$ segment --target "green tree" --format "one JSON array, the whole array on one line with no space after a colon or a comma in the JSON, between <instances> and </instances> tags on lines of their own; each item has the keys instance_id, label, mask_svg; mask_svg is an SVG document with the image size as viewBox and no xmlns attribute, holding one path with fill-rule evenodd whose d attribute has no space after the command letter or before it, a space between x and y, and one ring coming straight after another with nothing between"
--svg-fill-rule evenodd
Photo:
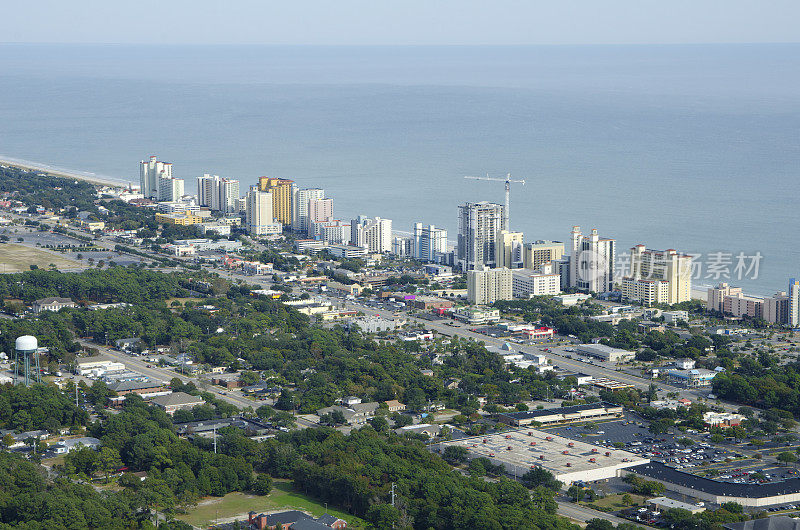
<instances>
[{"instance_id":1,"label":"green tree","mask_svg":"<svg viewBox=\"0 0 800 530\"><path fill-rule=\"evenodd\" d=\"M781 453L777 456L777 460L785 464L794 463L798 461L797 455L791 452L786 451Z\"/></svg>"},{"instance_id":2,"label":"green tree","mask_svg":"<svg viewBox=\"0 0 800 530\"><path fill-rule=\"evenodd\" d=\"M448 445L445 449L441 457L447 462L452 465L458 465L466 461L468 457L468 451L466 447L454 445Z\"/></svg>"},{"instance_id":3,"label":"green tree","mask_svg":"<svg viewBox=\"0 0 800 530\"><path fill-rule=\"evenodd\" d=\"M257 475L253 485L253 491L258 495L268 495L271 491L273 486L273 482L271 477L267 474L261 474Z\"/></svg>"},{"instance_id":4,"label":"green tree","mask_svg":"<svg viewBox=\"0 0 800 530\"><path fill-rule=\"evenodd\" d=\"M525 473L521 478L521 483L529 489L533 489L539 487L539 486L556 491L560 490L562 483L555 479L554 475L550 472L542 468L537 466Z\"/></svg>"},{"instance_id":5,"label":"green tree","mask_svg":"<svg viewBox=\"0 0 800 530\"><path fill-rule=\"evenodd\" d=\"M398 509L390 504L373 504L368 510L366 514L366 519L378 529L392 529L401 516Z\"/></svg>"},{"instance_id":6,"label":"green tree","mask_svg":"<svg viewBox=\"0 0 800 530\"><path fill-rule=\"evenodd\" d=\"M614 527L610 520L598 518L587 520L587 524L584 530L613 530Z\"/></svg>"},{"instance_id":7,"label":"green tree","mask_svg":"<svg viewBox=\"0 0 800 530\"><path fill-rule=\"evenodd\" d=\"M102 470L105 475L106 484L108 482L110 473L120 468L123 464L118 450L112 447L105 446L100 449L98 456L98 466L100 470Z\"/></svg>"},{"instance_id":8,"label":"green tree","mask_svg":"<svg viewBox=\"0 0 800 530\"><path fill-rule=\"evenodd\" d=\"M741 504L734 502L725 502L720 505L720 508L734 514L743 514L743 507Z\"/></svg>"}]
</instances>

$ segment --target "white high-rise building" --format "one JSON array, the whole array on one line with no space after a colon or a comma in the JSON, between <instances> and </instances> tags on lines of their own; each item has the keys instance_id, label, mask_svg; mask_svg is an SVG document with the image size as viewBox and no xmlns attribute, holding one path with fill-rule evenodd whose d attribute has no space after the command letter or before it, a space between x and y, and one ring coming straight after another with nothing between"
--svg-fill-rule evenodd
<instances>
[{"instance_id":1,"label":"white high-rise building","mask_svg":"<svg viewBox=\"0 0 800 530\"><path fill-rule=\"evenodd\" d=\"M309 209L309 202L313 199L325 199L325 193L323 189L316 188L304 189L293 188L292 207L292 230L296 232L308 233Z\"/></svg>"},{"instance_id":2,"label":"white high-rise building","mask_svg":"<svg viewBox=\"0 0 800 530\"><path fill-rule=\"evenodd\" d=\"M351 223L347 223L337 219L328 219L320 222L310 220L309 236L327 243L348 245L351 240Z\"/></svg>"},{"instance_id":3,"label":"white high-rise building","mask_svg":"<svg viewBox=\"0 0 800 530\"><path fill-rule=\"evenodd\" d=\"M586 291L600 293L612 291L614 287L615 257L615 247L616 241L612 239L599 237L597 229L593 229L588 237L582 234L579 226L574 226L571 235L570 286Z\"/></svg>"},{"instance_id":4,"label":"white high-rise building","mask_svg":"<svg viewBox=\"0 0 800 530\"><path fill-rule=\"evenodd\" d=\"M402 258L410 258L414 256L414 241L413 237L405 237L397 236L393 238L392 249L392 254Z\"/></svg>"},{"instance_id":5,"label":"white high-rise building","mask_svg":"<svg viewBox=\"0 0 800 530\"><path fill-rule=\"evenodd\" d=\"M147 161L140 161L140 191L144 197L158 200L159 196L159 181L160 177L172 178L172 164L167 162L158 161L156 156L154 155Z\"/></svg>"},{"instance_id":6,"label":"white high-rise building","mask_svg":"<svg viewBox=\"0 0 800 530\"><path fill-rule=\"evenodd\" d=\"M371 253L383 253L392 251L392 221L378 217L370 218L359 216L358 218L351 221L351 244L367 249Z\"/></svg>"},{"instance_id":7,"label":"white high-rise building","mask_svg":"<svg viewBox=\"0 0 800 530\"><path fill-rule=\"evenodd\" d=\"M220 178L217 176L213 176L205 173L202 177L197 177L197 191L198 203L200 206L211 207L212 205L215 186L215 180Z\"/></svg>"},{"instance_id":8,"label":"white high-rise building","mask_svg":"<svg viewBox=\"0 0 800 530\"><path fill-rule=\"evenodd\" d=\"M483 265L479 265L476 268L467 272L467 295L469 303L478 305L489 304L499 300L511 300L513 297L513 281L512 270L505 268L501 268L491 269Z\"/></svg>"},{"instance_id":9,"label":"white high-rise building","mask_svg":"<svg viewBox=\"0 0 800 530\"><path fill-rule=\"evenodd\" d=\"M679 253L673 249L663 251L646 249L645 245L641 245L631 248L630 261L630 269L622 280L621 284L622 298L630 300L637 300L647 305L658 304L674 304L691 300L692 256Z\"/></svg>"},{"instance_id":10,"label":"white high-rise building","mask_svg":"<svg viewBox=\"0 0 800 530\"><path fill-rule=\"evenodd\" d=\"M275 221L273 215L273 206L272 193L260 191L257 185L251 186L246 196L246 229L249 234L256 235L265 235L275 233Z\"/></svg>"},{"instance_id":11,"label":"white high-rise building","mask_svg":"<svg viewBox=\"0 0 800 530\"><path fill-rule=\"evenodd\" d=\"M184 194L185 184L184 179L165 176L163 174L159 176L158 193L158 202L172 202L179 201Z\"/></svg>"},{"instance_id":12,"label":"white high-rise building","mask_svg":"<svg viewBox=\"0 0 800 530\"><path fill-rule=\"evenodd\" d=\"M204 174L206 175L197 178L198 197L198 201L201 206L206 206L215 211L219 211L225 214L232 214L240 212L239 200L240 196L240 184L238 180L224 178L217 175Z\"/></svg>"},{"instance_id":13,"label":"white high-rise building","mask_svg":"<svg viewBox=\"0 0 800 530\"><path fill-rule=\"evenodd\" d=\"M478 265L495 266L495 248L497 233L502 229L503 213L503 205L483 201L478 203L467 203L459 207L459 226L457 256L457 262L462 271L472 270Z\"/></svg>"},{"instance_id":14,"label":"white high-rise building","mask_svg":"<svg viewBox=\"0 0 800 530\"><path fill-rule=\"evenodd\" d=\"M239 211L238 199L240 198L240 184L238 180L234 180L224 178L220 180L217 189L217 197L218 210L225 214L238 213Z\"/></svg>"},{"instance_id":15,"label":"white high-rise building","mask_svg":"<svg viewBox=\"0 0 800 530\"><path fill-rule=\"evenodd\" d=\"M789 299L788 316L788 324L793 328L800 326L800 280L793 278L789 282L789 288L788 295Z\"/></svg>"},{"instance_id":16,"label":"white high-rise building","mask_svg":"<svg viewBox=\"0 0 800 530\"><path fill-rule=\"evenodd\" d=\"M443 254L447 252L447 230L440 228L436 228L434 225L424 226L420 223L415 223L413 234L413 255L415 259L425 262L433 262L437 261L437 254Z\"/></svg>"}]
</instances>

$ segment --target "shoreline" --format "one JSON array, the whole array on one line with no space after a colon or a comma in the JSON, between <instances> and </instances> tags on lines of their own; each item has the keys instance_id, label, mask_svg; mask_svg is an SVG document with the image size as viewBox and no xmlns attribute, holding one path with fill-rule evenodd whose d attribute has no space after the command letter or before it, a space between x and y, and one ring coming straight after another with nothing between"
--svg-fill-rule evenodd
<instances>
[{"instance_id":1,"label":"shoreline","mask_svg":"<svg viewBox=\"0 0 800 530\"><path fill-rule=\"evenodd\" d=\"M42 172L53 176L65 178L72 178L89 182L95 184L116 187L128 187L129 181L127 181L108 176L99 176L90 172L83 172L36 162L0 155L0 165L5 165L22 169Z\"/></svg>"}]
</instances>

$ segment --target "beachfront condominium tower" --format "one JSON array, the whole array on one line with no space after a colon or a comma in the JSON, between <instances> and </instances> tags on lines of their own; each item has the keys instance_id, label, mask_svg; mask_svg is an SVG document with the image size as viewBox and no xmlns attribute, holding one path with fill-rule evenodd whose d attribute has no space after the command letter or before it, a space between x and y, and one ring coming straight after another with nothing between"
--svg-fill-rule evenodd
<instances>
[{"instance_id":1,"label":"beachfront condominium tower","mask_svg":"<svg viewBox=\"0 0 800 530\"><path fill-rule=\"evenodd\" d=\"M314 224L317 223L325 223L333 220L333 208L332 204L333 200L329 198L313 198L308 201L308 210L306 222L306 234L311 237L315 237Z\"/></svg>"},{"instance_id":2,"label":"beachfront condominium tower","mask_svg":"<svg viewBox=\"0 0 800 530\"><path fill-rule=\"evenodd\" d=\"M668 249L664 251L647 249L644 245L640 244L630 249L630 268L622 279L621 284L622 298L630 300L637 300L647 305L658 304L674 304L691 300L691 294L692 256L680 253L673 249Z\"/></svg>"},{"instance_id":3,"label":"beachfront condominium tower","mask_svg":"<svg viewBox=\"0 0 800 530\"><path fill-rule=\"evenodd\" d=\"M415 223L413 233L413 257L418 260L425 262L438 262L437 256L447 252L447 231L441 228L437 228L433 225L425 226L421 223Z\"/></svg>"},{"instance_id":4,"label":"beachfront condominium tower","mask_svg":"<svg viewBox=\"0 0 800 530\"><path fill-rule=\"evenodd\" d=\"M274 224L272 192L259 190L258 186L254 185L248 191L246 197L246 229L249 234L258 236L270 233L269 227Z\"/></svg>"},{"instance_id":5,"label":"beachfront condominium tower","mask_svg":"<svg viewBox=\"0 0 800 530\"><path fill-rule=\"evenodd\" d=\"M215 182L219 177L215 175L204 174L203 176L197 178L197 194L199 206L211 207L212 205Z\"/></svg>"},{"instance_id":6,"label":"beachfront condominium tower","mask_svg":"<svg viewBox=\"0 0 800 530\"><path fill-rule=\"evenodd\" d=\"M457 246L457 259L458 265L463 272L474 269L478 265L495 266L495 248L497 233L502 229L503 213L503 205L483 201L476 203L469 202L459 206L459 228Z\"/></svg>"},{"instance_id":7,"label":"beachfront condominium tower","mask_svg":"<svg viewBox=\"0 0 800 530\"><path fill-rule=\"evenodd\" d=\"M172 164L167 162L158 161L157 156L152 155L148 161L140 161L140 180L141 192L145 198L158 200L159 196L159 178L162 177L172 178Z\"/></svg>"},{"instance_id":8,"label":"beachfront condominium tower","mask_svg":"<svg viewBox=\"0 0 800 530\"><path fill-rule=\"evenodd\" d=\"M500 230L497 234L495 246L495 263L496 267L503 267L511 269L523 267L523 252L524 234L521 232L513 232L505 230Z\"/></svg>"},{"instance_id":9,"label":"beachfront condominium tower","mask_svg":"<svg viewBox=\"0 0 800 530\"><path fill-rule=\"evenodd\" d=\"M325 199L325 193L323 189L316 188L304 189L300 189L294 188L292 202L292 230L296 232L307 233L309 224L309 202L313 199Z\"/></svg>"},{"instance_id":10,"label":"beachfront condominium tower","mask_svg":"<svg viewBox=\"0 0 800 530\"><path fill-rule=\"evenodd\" d=\"M788 294L789 298L788 317L788 324L793 328L800 326L800 280L793 278L789 282L789 289Z\"/></svg>"},{"instance_id":11,"label":"beachfront condominium tower","mask_svg":"<svg viewBox=\"0 0 800 530\"><path fill-rule=\"evenodd\" d=\"M261 191L271 191L273 200L273 212L276 220L286 226L292 226L293 216L292 202L295 186L292 180L263 176L260 177L258 186Z\"/></svg>"},{"instance_id":12,"label":"beachfront condominium tower","mask_svg":"<svg viewBox=\"0 0 800 530\"><path fill-rule=\"evenodd\" d=\"M174 202L180 200L184 193L185 184L184 179L172 177L171 176L159 175L158 192L158 202Z\"/></svg>"},{"instance_id":13,"label":"beachfront condominium tower","mask_svg":"<svg viewBox=\"0 0 800 530\"><path fill-rule=\"evenodd\" d=\"M570 286L583 291L601 293L612 291L614 287L615 257L615 247L616 241L612 239L599 237L597 229L593 229L588 236L583 235L579 226L573 226L571 234Z\"/></svg>"},{"instance_id":14,"label":"beachfront condominium tower","mask_svg":"<svg viewBox=\"0 0 800 530\"><path fill-rule=\"evenodd\" d=\"M543 265L560 260L564 254L564 246L563 242L555 241L538 240L533 242L525 243L523 247L523 266L525 269L540 270Z\"/></svg>"},{"instance_id":15,"label":"beachfront condominium tower","mask_svg":"<svg viewBox=\"0 0 800 530\"><path fill-rule=\"evenodd\" d=\"M198 200L199 205L208 207L214 211L219 211L225 214L233 214L239 212L240 184L238 180L224 178L217 175L212 175L206 174L197 178Z\"/></svg>"},{"instance_id":16,"label":"beachfront condominium tower","mask_svg":"<svg viewBox=\"0 0 800 530\"><path fill-rule=\"evenodd\" d=\"M392 220L378 217L372 218L368 218L363 215L351 221L351 244L357 246L365 248L371 253L386 253L392 251Z\"/></svg>"}]
</instances>

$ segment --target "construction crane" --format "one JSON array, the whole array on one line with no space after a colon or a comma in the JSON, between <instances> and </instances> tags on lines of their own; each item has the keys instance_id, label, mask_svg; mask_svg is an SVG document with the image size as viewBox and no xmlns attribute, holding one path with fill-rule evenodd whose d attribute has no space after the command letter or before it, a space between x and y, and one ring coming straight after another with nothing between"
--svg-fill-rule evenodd
<instances>
[{"instance_id":1,"label":"construction crane","mask_svg":"<svg viewBox=\"0 0 800 530\"><path fill-rule=\"evenodd\" d=\"M485 176L487 177L467 176L463 178L477 180L494 181L505 182L505 205L503 213L503 230L509 231L510 198L510 183L521 183L523 186L525 183L525 179L512 180L510 172L505 178L500 178Z\"/></svg>"}]
</instances>

